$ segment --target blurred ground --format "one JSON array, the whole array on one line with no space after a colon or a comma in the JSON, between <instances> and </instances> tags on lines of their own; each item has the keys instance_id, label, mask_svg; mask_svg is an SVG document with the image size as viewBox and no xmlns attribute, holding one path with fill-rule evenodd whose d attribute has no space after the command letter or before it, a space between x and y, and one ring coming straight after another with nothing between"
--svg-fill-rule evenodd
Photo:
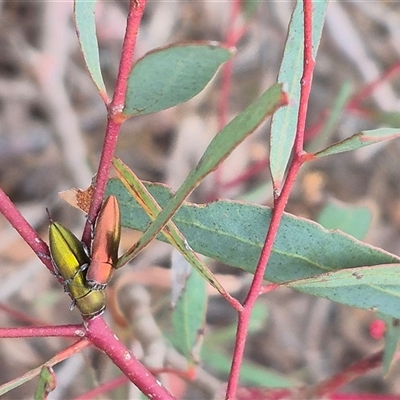
<instances>
[{"instance_id":1,"label":"blurred ground","mask_svg":"<svg viewBox=\"0 0 400 400\"><path fill-rule=\"evenodd\" d=\"M31 223L46 237L48 223L45 207L50 208L53 217L80 233L84 218L60 200L56 193L74 187L87 188L97 166L107 114L83 65L72 23L72 2L30 2L13 0L0 2L0 185ZM330 376L381 347L383 342L370 337L368 329L374 314L341 306L286 290L280 290L259 300L268 313L268 321L250 337L247 354L249 360L303 383L314 383ZM309 109L309 137L313 136L333 105L344 84L350 84L354 93L380 77L400 60L400 5L396 2L335 2L329 5L326 25L320 47ZM365 241L400 255L400 186L398 162L400 151L399 141L327 158L304 167L287 211L315 220L326 202L335 200L351 204L368 204L374 212L374 222ZM129 121L122 128L117 153L142 179L165 182L176 188L199 158L203 150L218 129L218 77L204 92L184 105L156 114ZM60 292L60 287L4 219L0 217L0 302L45 323L79 323L79 313L68 311L69 298ZM261 1L254 17L246 22L247 31L240 41L234 65L230 103L230 119L276 79L293 2ZM210 2L150 1L145 14L136 52L137 58L156 47L180 41L199 40L224 40L230 12L230 2ZM234 186L229 183L251 167L264 160L268 153L268 131L265 127L244 143L223 165L218 180L212 176L194 194L193 201L202 202L215 196L239 199L251 197L254 201L270 205L271 193L267 188L257 192L256 188L269 179L268 168ZM399 124L399 77L395 76L379 85L362 103L363 109L347 109L325 144L331 143L361 130ZM7 340L0 341L0 384L10 380L47 360L70 342L62 339ZM58 391L54 398L71 398L118 374L102 355L86 352L84 357L74 357L57 369ZM126 268L117 278L141 283L153 297L152 309L158 317L168 305L168 270L154 268L169 265L169 248L156 244L138 259L134 268ZM103 71L110 94L116 76L127 7L127 1L100 2L98 13L98 31ZM385 380L379 370L351 384L346 390L390 393L400 393L399 367L395 367ZM234 321L234 314L220 298L211 297L206 332L216 332ZM231 280L232 269L215 264L216 270L225 274L239 298L243 297L249 281L243 277ZM4 327L24 325L14 314L0 312L0 325ZM34 381L10 393L5 398L25 398L31 395ZM207 398L211 393L198 388L185 398ZM127 233L122 244L128 246L135 239ZM91 374L81 373L89 363L95 368ZM125 329L123 339L130 340ZM114 398L126 396L118 392Z\"/></svg>"}]
</instances>

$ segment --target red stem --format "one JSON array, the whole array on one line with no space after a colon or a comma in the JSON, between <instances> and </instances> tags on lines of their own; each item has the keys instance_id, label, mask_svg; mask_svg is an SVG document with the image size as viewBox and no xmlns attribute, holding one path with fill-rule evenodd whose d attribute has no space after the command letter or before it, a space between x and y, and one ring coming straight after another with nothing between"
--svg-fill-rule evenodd
<instances>
[{"instance_id":1,"label":"red stem","mask_svg":"<svg viewBox=\"0 0 400 400\"><path fill-rule=\"evenodd\" d=\"M85 336L85 330L82 325L64 325L62 326L48 326L28 327L6 328L0 328L0 338L14 338L37 337L75 337L80 338Z\"/></svg>"},{"instance_id":2,"label":"red stem","mask_svg":"<svg viewBox=\"0 0 400 400\"><path fill-rule=\"evenodd\" d=\"M320 383L310 390L309 388L304 397L315 398L322 398L347 384L357 378L364 375L371 370L381 366L383 357L383 350L368 356L347 368L336 375L321 383Z\"/></svg>"},{"instance_id":3,"label":"red stem","mask_svg":"<svg viewBox=\"0 0 400 400\"><path fill-rule=\"evenodd\" d=\"M366 109L361 106L361 103L367 99L379 85L397 76L400 72L400 61L398 61L384 72L376 79L366 85L353 95L346 105L345 110L365 118L374 118L374 113L370 110ZM329 113L325 110L317 121L307 130L306 137L307 140L312 139L318 135Z\"/></svg>"},{"instance_id":4,"label":"red stem","mask_svg":"<svg viewBox=\"0 0 400 400\"><path fill-rule=\"evenodd\" d=\"M232 64L232 60L230 60L222 66L221 77L221 96L219 105L218 122L219 131L225 126L227 122L227 118L229 102L229 97L231 89ZM235 46L239 38L236 32L235 25L239 15L240 10L240 6L241 0L233 0L231 6L231 11L228 24L228 30L226 36L226 45L229 47Z\"/></svg>"},{"instance_id":5,"label":"red stem","mask_svg":"<svg viewBox=\"0 0 400 400\"><path fill-rule=\"evenodd\" d=\"M18 210L8 196L0 188L0 211L9 222L25 241L40 258L47 268L54 274L54 270L50 258L49 248L34 229Z\"/></svg>"},{"instance_id":6,"label":"red stem","mask_svg":"<svg viewBox=\"0 0 400 400\"><path fill-rule=\"evenodd\" d=\"M21 380L31 379L39 374L42 366L51 367L70 357L73 354L75 354L81 351L86 347L90 345L89 341L87 339L83 339L76 342L67 348L61 351L49 360L37 368L27 372L23 375L16 378L4 384L0 385L0 390L3 391L4 389L9 390L14 387L14 388L21 385Z\"/></svg>"},{"instance_id":7,"label":"red stem","mask_svg":"<svg viewBox=\"0 0 400 400\"><path fill-rule=\"evenodd\" d=\"M393 395L388 394L368 393L334 393L325 399L330 400L400 400L400 395L392 394Z\"/></svg>"},{"instance_id":8,"label":"red stem","mask_svg":"<svg viewBox=\"0 0 400 400\"><path fill-rule=\"evenodd\" d=\"M221 95L219 103L218 122L218 130L221 130L227 123L229 104L229 98L231 90L231 81L233 66L233 60L231 59L222 67L221 76L221 86L220 93ZM241 0L232 0L231 11L228 24L228 29L225 42L228 47L234 47L241 36L244 32L244 30L237 31L235 27L240 11ZM222 165L216 171L214 177L214 192L213 197L215 198L219 197L219 191L222 186Z\"/></svg>"},{"instance_id":9,"label":"red stem","mask_svg":"<svg viewBox=\"0 0 400 400\"><path fill-rule=\"evenodd\" d=\"M289 168L288 175L283 186L281 193L275 198L275 202L271 220L258 264L242 311L239 315L235 345L235 349L231 369L226 395L226 399L235 399L237 388L239 382L240 368L242 363L246 339L251 315L254 304L260 294L263 280L268 262L283 214L286 205L293 185L300 167L304 161L302 157L304 152L303 148L306 117L314 67L315 64L312 53L312 0L303 0L304 16L304 50L303 73L301 81L300 103L299 107L297 128L294 146L294 157L292 163Z\"/></svg>"},{"instance_id":10,"label":"red stem","mask_svg":"<svg viewBox=\"0 0 400 400\"><path fill-rule=\"evenodd\" d=\"M20 321L26 324L31 324L29 325L37 326L46 325L46 321L39 319L36 318L21 312L8 306L4 304L0 303L0 310L8 314L8 317L14 320Z\"/></svg>"},{"instance_id":11,"label":"red stem","mask_svg":"<svg viewBox=\"0 0 400 400\"><path fill-rule=\"evenodd\" d=\"M108 180L108 176L115 150L119 132L122 122L127 118L122 115L127 88L127 84L133 61L133 56L140 24L145 8L147 0L130 0L130 7L127 19L127 23L119 68L114 96L108 108L108 117L104 143L96 178L96 182L86 225L83 234L82 239L88 246L91 238L91 221L94 221L100 209Z\"/></svg>"},{"instance_id":12,"label":"red stem","mask_svg":"<svg viewBox=\"0 0 400 400\"><path fill-rule=\"evenodd\" d=\"M269 158L265 158L258 161L249 167L243 172L239 175L229 181L226 182L221 185L223 185L223 189L229 189L235 187L240 184L246 182L251 178L261 172L265 171L267 166L269 165Z\"/></svg>"},{"instance_id":13,"label":"red stem","mask_svg":"<svg viewBox=\"0 0 400 400\"><path fill-rule=\"evenodd\" d=\"M299 157L303 154L304 134L305 130L307 113L309 96L310 94L315 64L312 52L312 0L303 0L304 14L304 50L303 73L301 81L301 88L297 128L296 137L294 147L295 157Z\"/></svg>"},{"instance_id":14,"label":"red stem","mask_svg":"<svg viewBox=\"0 0 400 400\"><path fill-rule=\"evenodd\" d=\"M371 111L361 108L360 103L368 98L379 85L397 76L400 72L400 60L386 70L384 73L375 80L367 84L351 97L347 104L345 109L366 118L371 118ZM240 175L227 182L223 183L223 188L228 189L246 181L260 172L264 170L265 166L269 162L268 158L264 158L248 168L247 170ZM306 130L305 135L305 140L307 141L316 137L319 133L329 115L328 111L325 110L320 117L321 118Z\"/></svg>"},{"instance_id":15,"label":"red stem","mask_svg":"<svg viewBox=\"0 0 400 400\"><path fill-rule=\"evenodd\" d=\"M399 73L400 69L400 61L398 61L388 69L376 79L365 86L355 94L352 98L348 103L346 109L358 109L362 101L369 97L372 93L379 85L395 76Z\"/></svg>"},{"instance_id":16,"label":"red stem","mask_svg":"<svg viewBox=\"0 0 400 400\"><path fill-rule=\"evenodd\" d=\"M174 398L161 384L136 358L118 339L113 332L107 325L102 317L99 317L86 321L87 327L87 337L97 348L106 353L118 368L125 374L127 378L139 388L148 398L162 400L172 400Z\"/></svg>"},{"instance_id":17,"label":"red stem","mask_svg":"<svg viewBox=\"0 0 400 400\"><path fill-rule=\"evenodd\" d=\"M130 0L130 7L127 20L127 25L122 51L119 69L117 79L114 95L111 106L115 111L122 111L124 106L128 80L133 62L133 55L136 44L137 37L141 20L146 6L147 0Z\"/></svg>"},{"instance_id":18,"label":"red stem","mask_svg":"<svg viewBox=\"0 0 400 400\"><path fill-rule=\"evenodd\" d=\"M126 383L129 382L128 378L124 375L113 380L103 384L91 390L80 396L75 398L74 400L88 400L96 397L97 396L101 395L121 386Z\"/></svg>"},{"instance_id":19,"label":"red stem","mask_svg":"<svg viewBox=\"0 0 400 400\"><path fill-rule=\"evenodd\" d=\"M74 343L70 346L64 349L58 353L50 360L43 365L49 366L52 366L63 361L68 358L72 355L80 352L85 348L89 346L90 346L90 342L85 338Z\"/></svg>"}]
</instances>

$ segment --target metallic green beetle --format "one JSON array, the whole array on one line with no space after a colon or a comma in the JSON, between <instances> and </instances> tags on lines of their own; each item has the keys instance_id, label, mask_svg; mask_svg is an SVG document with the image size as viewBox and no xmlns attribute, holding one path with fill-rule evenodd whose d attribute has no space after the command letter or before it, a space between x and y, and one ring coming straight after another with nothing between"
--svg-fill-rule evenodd
<instances>
[{"instance_id":1,"label":"metallic green beetle","mask_svg":"<svg viewBox=\"0 0 400 400\"><path fill-rule=\"evenodd\" d=\"M106 295L104 290L92 290L86 283L86 270L90 260L84 249L83 245L75 235L70 231L57 222L51 222L49 229L49 235L50 251L53 263L58 273L62 278L64 282L64 289L69 294L73 301L72 306L76 306L84 317L91 318L100 314L104 311L106 304Z\"/></svg>"}]
</instances>

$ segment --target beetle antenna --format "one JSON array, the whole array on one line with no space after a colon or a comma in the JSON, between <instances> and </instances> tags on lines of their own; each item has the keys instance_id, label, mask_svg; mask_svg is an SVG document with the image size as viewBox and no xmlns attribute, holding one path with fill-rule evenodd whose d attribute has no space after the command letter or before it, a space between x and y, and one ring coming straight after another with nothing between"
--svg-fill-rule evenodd
<instances>
[{"instance_id":1,"label":"beetle antenna","mask_svg":"<svg viewBox=\"0 0 400 400\"><path fill-rule=\"evenodd\" d=\"M46 206L46 212L48 216L50 223L53 223L54 222L51 215L50 211Z\"/></svg>"}]
</instances>

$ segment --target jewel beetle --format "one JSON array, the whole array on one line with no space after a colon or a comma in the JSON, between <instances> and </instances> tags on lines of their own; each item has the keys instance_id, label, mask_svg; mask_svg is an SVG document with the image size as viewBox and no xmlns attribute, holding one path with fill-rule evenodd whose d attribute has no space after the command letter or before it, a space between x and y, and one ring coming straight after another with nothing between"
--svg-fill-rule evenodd
<instances>
[{"instance_id":1,"label":"jewel beetle","mask_svg":"<svg viewBox=\"0 0 400 400\"><path fill-rule=\"evenodd\" d=\"M110 195L104 202L98 215L94 229L90 255L91 261L86 273L86 282L88 286L95 290L101 290L105 289L113 274L118 257L118 251L121 233L121 221L119 205L115 196Z\"/></svg>"},{"instance_id":2,"label":"jewel beetle","mask_svg":"<svg viewBox=\"0 0 400 400\"><path fill-rule=\"evenodd\" d=\"M73 233L57 222L51 222L49 229L49 243L51 258L57 273L63 280L64 286L64 290L69 294L73 301L72 306L76 306L84 317L91 318L96 316L102 313L106 306L106 295L104 290L94 290L86 284L86 270L90 260L84 249L83 245Z\"/></svg>"}]
</instances>

